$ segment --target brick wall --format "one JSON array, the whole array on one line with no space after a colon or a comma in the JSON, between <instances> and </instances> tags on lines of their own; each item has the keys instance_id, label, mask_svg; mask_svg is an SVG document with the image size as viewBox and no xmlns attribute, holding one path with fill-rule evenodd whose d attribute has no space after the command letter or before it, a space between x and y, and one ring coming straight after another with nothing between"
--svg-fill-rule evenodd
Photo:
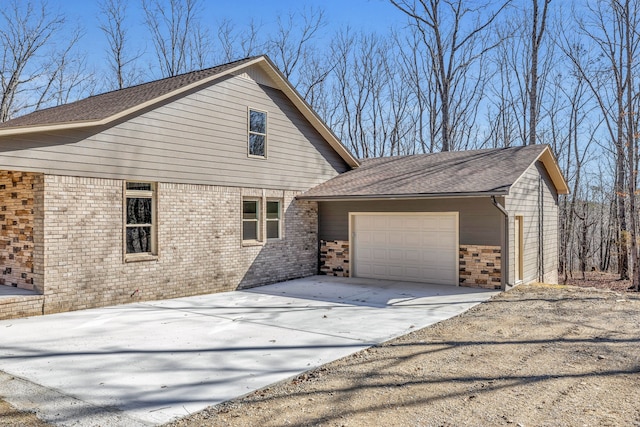
<instances>
[{"instance_id":1,"label":"brick wall","mask_svg":"<svg viewBox=\"0 0 640 427\"><path fill-rule=\"evenodd\" d=\"M460 245L459 277L460 285L464 286L485 288L488 289L501 289L501 250L499 246L467 245Z\"/></svg>"},{"instance_id":2,"label":"brick wall","mask_svg":"<svg viewBox=\"0 0 640 427\"><path fill-rule=\"evenodd\" d=\"M41 315L43 306L44 296L42 295L33 295L27 296L23 295L17 296L3 296L0 300L0 320L32 316Z\"/></svg>"},{"instance_id":3,"label":"brick wall","mask_svg":"<svg viewBox=\"0 0 640 427\"><path fill-rule=\"evenodd\" d=\"M34 290L37 283L34 277L34 211L35 185L41 182L41 175L23 172L0 171L0 285L5 285Z\"/></svg>"},{"instance_id":4,"label":"brick wall","mask_svg":"<svg viewBox=\"0 0 640 427\"><path fill-rule=\"evenodd\" d=\"M322 240L320 246L320 274L343 277L350 277L349 258L349 241L344 240L328 241Z\"/></svg>"},{"instance_id":5,"label":"brick wall","mask_svg":"<svg viewBox=\"0 0 640 427\"><path fill-rule=\"evenodd\" d=\"M123 255L123 181L116 180L67 177L46 175L44 186L44 251L45 313L51 313L145 300L169 298L232 290L316 274L317 268L317 203L296 201L294 192L195 185L159 183L157 189L157 219L158 253L157 259L137 262L125 262ZM282 198L284 222L283 239L270 241L260 245L243 245L240 239L242 196Z\"/></svg>"}]
</instances>

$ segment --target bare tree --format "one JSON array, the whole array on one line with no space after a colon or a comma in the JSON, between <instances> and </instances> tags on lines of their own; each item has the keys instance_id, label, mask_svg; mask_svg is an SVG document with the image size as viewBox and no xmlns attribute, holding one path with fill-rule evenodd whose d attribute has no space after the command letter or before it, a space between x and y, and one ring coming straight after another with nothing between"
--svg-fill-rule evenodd
<instances>
[{"instance_id":1,"label":"bare tree","mask_svg":"<svg viewBox=\"0 0 640 427\"><path fill-rule=\"evenodd\" d=\"M326 59L326 55L318 50L316 43L327 24L323 9L308 8L298 12L291 12L284 17L278 17L276 33L270 35L266 44L267 52L285 76L297 89L306 100L313 106L313 98L318 96L317 91L317 86L322 84L328 77L334 67L331 61Z\"/></svg>"},{"instance_id":2,"label":"bare tree","mask_svg":"<svg viewBox=\"0 0 640 427\"><path fill-rule=\"evenodd\" d=\"M217 39L220 46L220 51L215 55L218 61L223 62L229 62L239 58L247 57L263 53L266 48L265 46L267 42L260 37L262 26L252 18L244 28L238 29L230 19L223 19L217 26Z\"/></svg>"},{"instance_id":3,"label":"bare tree","mask_svg":"<svg viewBox=\"0 0 640 427\"><path fill-rule=\"evenodd\" d=\"M414 113L413 131L414 135L414 150L424 153L431 153L435 151L436 147L437 136L440 132L440 123L437 119L439 114L438 99L430 69L430 63L420 49L420 35L414 26L408 34L402 34L398 32L393 32L393 39L398 49L398 62L397 67L403 74L404 85L410 90Z\"/></svg>"},{"instance_id":4,"label":"bare tree","mask_svg":"<svg viewBox=\"0 0 640 427\"><path fill-rule=\"evenodd\" d=\"M126 23L128 2L125 0L103 0L99 3L100 13L100 23L99 27L104 34L108 44L106 50L109 67L113 75L113 79L110 84L111 88L121 89L137 83L141 80L141 73L136 65L136 61L142 56L141 52L133 53L130 49L130 42L127 21Z\"/></svg>"},{"instance_id":5,"label":"bare tree","mask_svg":"<svg viewBox=\"0 0 640 427\"><path fill-rule=\"evenodd\" d=\"M199 42L194 39L198 35L196 31L200 6L199 0L143 0L142 5L146 24L150 32L162 77L174 76L192 70L195 63L192 53L193 44Z\"/></svg>"},{"instance_id":6,"label":"bare tree","mask_svg":"<svg viewBox=\"0 0 640 427\"><path fill-rule=\"evenodd\" d=\"M0 11L0 122L4 122L16 115L46 105L56 97L52 94L55 79L77 40L78 32L68 42L64 42L65 18L61 15L51 13L46 2L7 0ZM52 41L58 37L63 40L63 49L58 51Z\"/></svg>"},{"instance_id":7,"label":"bare tree","mask_svg":"<svg viewBox=\"0 0 640 427\"><path fill-rule=\"evenodd\" d=\"M83 34L80 29L76 29L63 50L57 50L51 51L48 58L43 64L43 69L50 70L47 81L47 85L40 92L38 99L34 106L34 110L69 103L95 92L97 85L94 72L88 69L85 56L74 52L76 46Z\"/></svg>"},{"instance_id":8,"label":"bare tree","mask_svg":"<svg viewBox=\"0 0 640 427\"><path fill-rule=\"evenodd\" d=\"M638 227L637 220L638 210L636 204L637 174L637 116L639 91L638 68L633 59L638 56L640 47L640 38L637 30L640 26L640 4L627 0L616 0L606 4L599 2L587 5L585 17L577 19L579 33L593 45L585 49L567 36L563 42L563 50L571 60L575 68L584 78L594 96L605 125L615 161L615 184L614 188L616 205L618 260L618 272L622 279L629 278L629 267L633 268L633 285L637 289L640 278L640 268L637 241Z\"/></svg>"},{"instance_id":9,"label":"bare tree","mask_svg":"<svg viewBox=\"0 0 640 427\"><path fill-rule=\"evenodd\" d=\"M406 14L421 36L421 40L428 55L439 99L441 130L441 151L455 150L458 145L462 145L461 140L467 134L458 127L469 117L473 118L474 109L466 107L481 95L484 75L475 68L483 66L479 63L485 53L497 45L499 41L492 43L488 41L487 34L499 15L510 1L506 1L494 8L487 4L471 6L462 0L389 0L393 5Z\"/></svg>"},{"instance_id":10,"label":"bare tree","mask_svg":"<svg viewBox=\"0 0 640 427\"><path fill-rule=\"evenodd\" d=\"M527 85L529 97L529 138L528 143L535 146L537 135L537 126L539 118L539 102L538 85L539 73L538 64L540 51L542 44L542 40L546 27L548 7L551 0L542 0L543 4L541 12L540 9L539 0L531 0L532 4L531 39L530 43L531 49L531 66L528 74Z\"/></svg>"}]
</instances>

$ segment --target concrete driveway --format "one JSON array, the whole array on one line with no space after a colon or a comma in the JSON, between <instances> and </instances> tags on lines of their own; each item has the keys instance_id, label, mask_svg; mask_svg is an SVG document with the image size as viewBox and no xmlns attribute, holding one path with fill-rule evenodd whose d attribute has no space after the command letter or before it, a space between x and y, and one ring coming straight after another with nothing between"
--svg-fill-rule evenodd
<instances>
[{"instance_id":1,"label":"concrete driveway","mask_svg":"<svg viewBox=\"0 0 640 427\"><path fill-rule=\"evenodd\" d=\"M42 419L61 425L137 426L164 423L247 393L392 338L454 316L490 298L495 292L461 287L316 276L248 290L118 306L0 322L0 395L17 408L35 410Z\"/></svg>"}]
</instances>

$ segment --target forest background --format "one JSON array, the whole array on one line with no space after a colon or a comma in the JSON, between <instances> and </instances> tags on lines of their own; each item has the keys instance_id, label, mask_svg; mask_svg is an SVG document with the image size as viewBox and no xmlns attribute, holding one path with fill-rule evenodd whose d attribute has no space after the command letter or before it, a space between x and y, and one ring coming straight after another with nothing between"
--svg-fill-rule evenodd
<instances>
[{"instance_id":1,"label":"forest background","mask_svg":"<svg viewBox=\"0 0 640 427\"><path fill-rule=\"evenodd\" d=\"M305 1L109 0L84 1L0 0L0 123L38 109L59 105L96 94L266 53L340 139L358 158L549 143L572 190L568 196L560 196L559 267L561 280L591 270L615 272L621 279L629 279L637 291L640 282L638 200L638 152L640 91L640 0L580 1L542 0L349 0Z\"/></svg>"}]
</instances>

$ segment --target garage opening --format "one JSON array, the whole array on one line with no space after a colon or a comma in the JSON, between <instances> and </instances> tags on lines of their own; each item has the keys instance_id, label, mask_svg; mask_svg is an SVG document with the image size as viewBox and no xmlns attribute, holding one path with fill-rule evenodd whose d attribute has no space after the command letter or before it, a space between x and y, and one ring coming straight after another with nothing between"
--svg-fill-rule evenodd
<instances>
[{"instance_id":1,"label":"garage opening","mask_svg":"<svg viewBox=\"0 0 640 427\"><path fill-rule=\"evenodd\" d=\"M408 281L457 286L458 282L459 267L458 262L459 257L458 212L418 213L350 213L351 259L353 277Z\"/></svg>"}]
</instances>

